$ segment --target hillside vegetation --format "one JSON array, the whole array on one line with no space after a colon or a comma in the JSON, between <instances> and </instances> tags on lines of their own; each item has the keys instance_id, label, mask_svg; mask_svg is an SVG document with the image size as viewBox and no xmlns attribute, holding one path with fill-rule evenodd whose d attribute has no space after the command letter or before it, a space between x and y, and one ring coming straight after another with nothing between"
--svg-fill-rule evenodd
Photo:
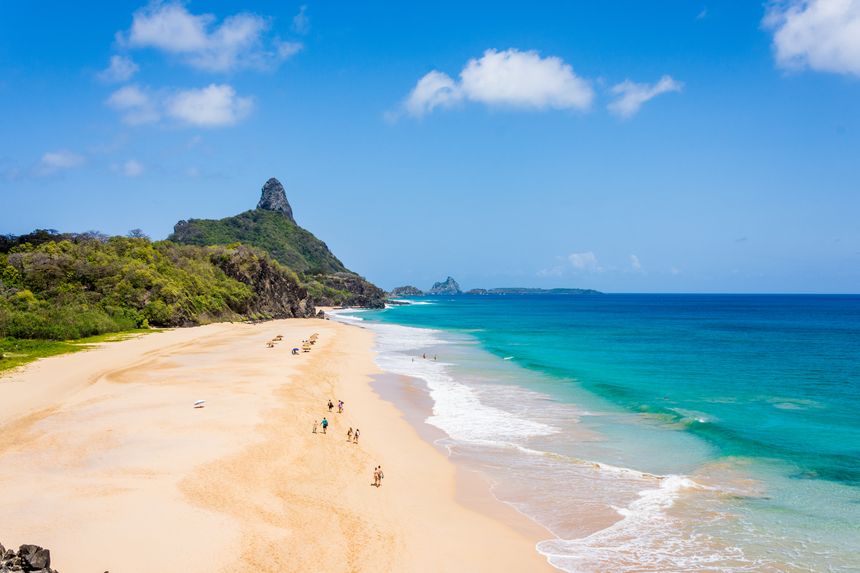
<instances>
[{"instance_id":1,"label":"hillside vegetation","mask_svg":"<svg viewBox=\"0 0 860 573\"><path fill-rule=\"evenodd\" d=\"M347 272L346 268L340 260L332 254L325 243L278 212L259 209L255 209L233 216L218 220L194 219L179 222L174 228L174 232L168 239L179 243L198 245L225 245L239 242L248 245L252 245L264 250L276 260L298 273L311 274L322 274Z\"/></svg>"},{"instance_id":2,"label":"hillside vegetation","mask_svg":"<svg viewBox=\"0 0 860 573\"><path fill-rule=\"evenodd\" d=\"M183 326L232 319L309 316L314 314L314 305L296 275L257 249L241 245L203 247L176 244L168 241L151 242L148 238L106 237L91 234L63 235L40 231L23 238L6 237L0 244L0 337L33 338L62 340L151 326Z\"/></svg>"}]
</instances>

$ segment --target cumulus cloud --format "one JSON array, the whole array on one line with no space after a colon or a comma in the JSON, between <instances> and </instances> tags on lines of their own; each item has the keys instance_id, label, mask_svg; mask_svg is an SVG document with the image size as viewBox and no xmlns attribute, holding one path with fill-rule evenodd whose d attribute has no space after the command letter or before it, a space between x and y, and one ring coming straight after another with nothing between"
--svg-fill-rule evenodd
<instances>
[{"instance_id":1,"label":"cumulus cloud","mask_svg":"<svg viewBox=\"0 0 860 573\"><path fill-rule=\"evenodd\" d=\"M211 84L204 88L181 91L170 97L167 102L167 114L183 123L204 127L213 127L231 125L236 123L248 115L253 107L253 100L248 97L239 97L232 86L225 84L221 85Z\"/></svg>"},{"instance_id":2,"label":"cumulus cloud","mask_svg":"<svg viewBox=\"0 0 860 573\"><path fill-rule=\"evenodd\" d=\"M133 85L118 89L107 99L107 104L121 113L124 122L130 125L138 125L157 122L166 117L174 120L182 124L203 127L217 127L233 125L246 117L254 107L252 98L238 96L234 88L227 84L211 84L203 88L174 91L163 90L156 92Z\"/></svg>"},{"instance_id":3,"label":"cumulus cloud","mask_svg":"<svg viewBox=\"0 0 860 573\"><path fill-rule=\"evenodd\" d=\"M642 105L657 96L669 92L680 92L683 88L683 84L668 75L663 75L659 81L653 84L637 83L627 80L612 87L611 91L617 98L607 106L612 113L623 118L631 117L639 111Z\"/></svg>"},{"instance_id":4,"label":"cumulus cloud","mask_svg":"<svg viewBox=\"0 0 860 573\"><path fill-rule=\"evenodd\" d=\"M404 103L405 111L415 117L420 117L439 107L448 107L462 99L463 94L456 82L446 74L436 71L431 71L420 79L409 95Z\"/></svg>"},{"instance_id":5,"label":"cumulus cloud","mask_svg":"<svg viewBox=\"0 0 860 573\"><path fill-rule=\"evenodd\" d=\"M588 252L572 253L568 256L568 260L573 268L578 271L591 272L599 272L603 271L594 252Z\"/></svg>"},{"instance_id":6,"label":"cumulus cloud","mask_svg":"<svg viewBox=\"0 0 860 573\"><path fill-rule=\"evenodd\" d=\"M176 56L189 65L206 71L225 72L246 68L268 69L275 66L298 51L295 43L285 43L278 40L269 41L267 34L270 28L270 20L252 13L240 13L227 17L219 25L213 14L191 14L182 3L152 1L149 5L136 11L133 15L132 27L119 37L121 42L132 48L153 48Z\"/></svg>"},{"instance_id":7,"label":"cumulus cloud","mask_svg":"<svg viewBox=\"0 0 860 573\"><path fill-rule=\"evenodd\" d=\"M808 69L860 76L860 0L785 0L771 3L763 22L765 26L773 31L773 46L776 62L780 67L788 69Z\"/></svg>"},{"instance_id":8,"label":"cumulus cloud","mask_svg":"<svg viewBox=\"0 0 860 573\"><path fill-rule=\"evenodd\" d=\"M118 55L114 55L110 59L109 65L106 69L99 73L99 78L103 81L113 83L120 82L124 82L130 79L140 68L134 61L127 57Z\"/></svg>"},{"instance_id":9,"label":"cumulus cloud","mask_svg":"<svg viewBox=\"0 0 860 573\"><path fill-rule=\"evenodd\" d=\"M631 269L635 272L642 272L642 266L640 261L637 255L631 254L629 257L630 265Z\"/></svg>"},{"instance_id":10,"label":"cumulus cloud","mask_svg":"<svg viewBox=\"0 0 860 573\"><path fill-rule=\"evenodd\" d=\"M60 171L67 170L78 167L84 164L85 160L83 156L68 150L58 150L44 153L40 161L37 173L41 175L49 175Z\"/></svg>"},{"instance_id":11,"label":"cumulus cloud","mask_svg":"<svg viewBox=\"0 0 860 573\"><path fill-rule=\"evenodd\" d=\"M594 91L588 81L576 75L571 66L558 57L541 57L537 51L501 50L489 49L479 58L470 59L461 71L457 81L441 71L432 71L421 78L403 103L403 111L415 117L420 117L438 108L448 107L459 100L467 100L495 107L536 110L553 109L588 110L594 98Z\"/></svg>"},{"instance_id":12,"label":"cumulus cloud","mask_svg":"<svg viewBox=\"0 0 860 573\"><path fill-rule=\"evenodd\" d=\"M108 105L121 113L123 122L129 125L140 125L160 121L161 115L155 97L137 85L129 85L114 91L107 100Z\"/></svg>"}]
</instances>

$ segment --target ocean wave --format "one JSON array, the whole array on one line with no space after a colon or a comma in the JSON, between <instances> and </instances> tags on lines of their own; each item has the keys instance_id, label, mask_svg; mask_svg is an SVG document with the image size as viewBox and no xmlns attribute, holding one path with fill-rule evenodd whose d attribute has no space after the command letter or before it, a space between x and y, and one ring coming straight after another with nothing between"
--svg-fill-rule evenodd
<instances>
[{"instance_id":1,"label":"ocean wave","mask_svg":"<svg viewBox=\"0 0 860 573\"><path fill-rule=\"evenodd\" d=\"M530 420L482 402L476 390L457 381L449 372L450 364L434 360L416 358L415 354L422 353L436 346L455 343L444 337L442 331L382 323L371 323L366 325L377 334L377 364L386 371L422 379L426 384L433 403L432 415L427 418L428 423L442 430L453 439L474 443L501 444L515 440L555 433L557 429L546 424Z\"/></svg>"},{"instance_id":2,"label":"ocean wave","mask_svg":"<svg viewBox=\"0 0 860 573\"><path fill-rule=\"evenodd\" d=\"M622 519L608 527L580 539L556 539L543 541L537 544L537 549L555 567L570 572L629 573L647 571L717 571L735 573L757 571L761 564L748 559L740 548L709 538L667 512L683 493L693 490L709 489L684 476L670 475L659 478L659 487L642 490L636 499L625 507L614 508Z\"/></svg>"}]
</instances>

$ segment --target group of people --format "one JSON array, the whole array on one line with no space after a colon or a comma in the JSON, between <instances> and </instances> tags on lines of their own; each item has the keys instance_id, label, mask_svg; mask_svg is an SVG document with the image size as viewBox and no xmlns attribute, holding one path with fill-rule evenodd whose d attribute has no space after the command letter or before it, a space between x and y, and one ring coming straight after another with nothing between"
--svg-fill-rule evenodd
<instances>
[{"instance_id":1,"label":"group of people","mask_svg":"<svg viewBox=\"0 0 860 573\"><path fill-rule=\"evenodd\" d=\"M357 428L353 431L352 427L350 427L347 433L347 442L358 443L359 436L361 431Z\"/></svg>"},{"instance_id":2,"label":"group of people","mask_svg":"<svg viewBox=\"0 0 860 573\"><path fill-rule=\"evenodd\" d=\"M381 483L384 476L381 465L374 468L373 477L373 485L378 488L381 486Z\"/></svg>"},{"instance_id":3,"label":"group of people","mask_svg":"<svg viewBox=\"0 0 860 573\"><path fill-rule=\"evenodd\" d=\"M360 435L360 429L349 427L347 434L347 441L357 445ZM381 482L384 477L381 466L376 466L373 472L373 485L377 488L381 486ZM320 426L323 434L327 434L327 429L330 423L325 416L319 424L315 419L312 432L316 434ZM338 413L342 413L344 404L343 400L338 400L337 405L338 409ZM327 403L328 412L333 412L334 404L330 398Z\"/></svg>"}]
</instances>

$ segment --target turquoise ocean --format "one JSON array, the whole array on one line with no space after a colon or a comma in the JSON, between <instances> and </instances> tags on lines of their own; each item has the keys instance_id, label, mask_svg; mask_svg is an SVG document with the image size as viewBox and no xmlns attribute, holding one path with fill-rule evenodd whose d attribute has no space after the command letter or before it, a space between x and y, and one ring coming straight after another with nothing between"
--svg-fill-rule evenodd
<instances>
[{"instance_id":1,"label":"turquoise ocean","mask_svg":"<svg viewBox=\"0 0 860 573\"><path fill-rule=\"evenodd\" d=\"M421 379L434 404L427 421L448 436L440 442L454 458L488 476L495 495L552 532L537 548L555 567L568 572L855 572L860 571L860 296L776 295L643 295L609 294L418 297L385 310L340 313L337 319L359 323L377 333L377 361L384 370Z\"/></svg>"}]
</instances>

